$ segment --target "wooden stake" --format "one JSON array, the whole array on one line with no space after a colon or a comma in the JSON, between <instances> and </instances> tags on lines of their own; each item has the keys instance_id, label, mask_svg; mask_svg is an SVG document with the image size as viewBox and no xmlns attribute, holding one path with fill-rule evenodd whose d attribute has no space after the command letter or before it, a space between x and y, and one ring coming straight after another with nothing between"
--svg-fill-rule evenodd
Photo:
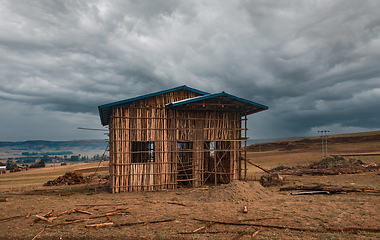
<instances>
[{"instance_id":1,"label":"wooden stake","mask_svg":"<svg viewBox=\"0 0 380 240\"><path fill-rule=\"evenodd\" d=\"M37 235L36 234L32 240L34 240L45 231L46 228L43 228Z\"/></svg>"},{"instance_id":2,"label":"wooden stake","mask_svg":"<svg viewBox=\"0 0 380 240\"><path fill-rule=\"evenodd\" d=\"M246 159L247 162L256 167L262 170L267 173L270 173L270 171L262 167L257 164L254 163L248 159Z\"/></svg>"},{"instance_id":3,"label":"wooden stake","mask_svg":"<svg viewBox=\"0 0 380 240\"><path fill-rule=\"evenodd\" d=\"M252 239L256 237L256 236L259 232L259 230L258 230L254 232L251 237L252 237Z\"/></svg>"},{"instance_id":4,"label":"wooden stake","mask_svg":"<svg viewBox=\"0 0 380 240\"><path fill-rule=\"evenodd\" d=\"M199 232L199 231L210 227L214 224L216 223L213 222L209 222L211 223L208 223L204 226L197 229L193 230L193 233Z\"/></svg>"},{"instance_id":5,"label":"wooden stake","mask_svg":"<svg viewBox=\"0 0 380 240\"><path fill-rule=\"evenodd\" d=\"M108 223L92 224L84 226L87 228L95 228L106 227L114 225L114 224L113 222L108 222Z\"/></svg>"},{"instance_id":6,"label":"wooden stake","mask_svg":"<svg viewBox=\"0 0 380 240\"><path fill-rule=\"evenodd\" d=\"M52 223L52 220L49 219L45 217L39 215L35 215L38 219L51 223Z\"/></svg>"},{"instance_id":7,"label":"wooden stake","mask_svg":"<svg viewBox=\"0 0 380 240\"><path fill-rule=\"evenodd\" d=\"M265 218L260 218L246 219L238 220L239 222L248 221L257 221L261 220L274 219L283 219L283 217L263 217Z\"/></svg>"},{"instance_id":8,"label":"wooden stake","mask_svg":"<svg viewBox=\"0 0 380 240\"><path fill-rule=\"evenodd\" d=\"M74 210L77 212L82 213L90 215L94 214L92 213L87 211L76 209Z\"/></svg>"}]
</instances>

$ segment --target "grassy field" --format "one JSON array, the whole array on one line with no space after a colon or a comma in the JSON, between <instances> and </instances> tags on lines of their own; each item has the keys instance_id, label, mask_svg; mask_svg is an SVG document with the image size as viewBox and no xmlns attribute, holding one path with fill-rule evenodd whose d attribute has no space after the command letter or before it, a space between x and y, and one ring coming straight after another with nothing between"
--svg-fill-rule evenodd
<instances>
[{"instance_id":1,"label":"grassy field","mask_svg":"<svg viewBox=\"0 0 380 240\"><path fill-rule=\"evenodd\" d=\"M321 195L292 195L288 192L280 191L280 187L262 187L257 181L239 182L218 186L207 186L197 189L185 188L169 191L110 194L107 183L102 180L86 184L49 187L42 187L42 184L68 172L80 169L87 175L97 167L97 163L91 163L36 169L16 173L0 175L0 198L7 198L7 202L0 202L0 239L31 239L37 235L36 239L224 239L252 239L252 234L257 232L256 239L380 239L380 233L360 230L356 231L337 231L341 228L357 228L380 229L380 195L376 193L356 193ZM321 160L322 156L320 144L311 142L306 146L284 150L282 143L278 148L271 146L271 150L258 152L252 149L248 152L248 158L265 168L271 168L281 165L291 166L304 165ZM330 186L362 187L376 189L380 189L380 172L366 172L358 174L347 174L323 176L285 176L287 181L285 186L323 184ZM329 154L375 153L380 151L380 140L355 140L355 136L361 138L368 136L364 134L344 135L345 143L337 139L329 145ZM257 179L264 173L256 167L248 166L248 179ZM35 219L52 211L53 222L39 221L32 225ZM377 155L360 157L362 161L380 164L380 159ZM209 224L202 220L252 224L251 225ZM108 226L95 228L89 225L108 223ZM248 213L243 213L242 206L248 206ZM297 146L297 140L289 140L290 144ZM108 162L104 162L101 167L107 167ZM380 133L376 132L367 134L373 136Z\"/></svg>"},{"instance_id":2,"label":"grassy field","mask_svg":"<svg viewBox=\"0 0 380 240\"><path fill-rule=\"evenodd\" d=\"M15 189L19 188L21 189L27 187L41 187L45 183L50 180L56 179L57 177L61 176L67 172L73 172L73 171L85 168L96 168L100 163L95 162L93 163L82 163L72 164L64 166L60 166L59 164L53 165L49 165L44 168L40 168L30 169L27 171L18 172L0 175L0 189ZM104 167L108 165L108 162L102 162L99 166Z\"/></svg>"}]
</instances>

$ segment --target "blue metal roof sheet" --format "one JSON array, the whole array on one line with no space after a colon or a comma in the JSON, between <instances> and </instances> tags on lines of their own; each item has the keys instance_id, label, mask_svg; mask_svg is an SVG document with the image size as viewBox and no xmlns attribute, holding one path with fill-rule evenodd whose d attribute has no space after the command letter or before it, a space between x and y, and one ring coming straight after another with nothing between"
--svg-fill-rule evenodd
<instances>
[{"instance_id":1,"label":"blue metal roof sheet","mask_svg":"<svg viewBox=\"0 0 380 240\"><path fill-rule=\"evenodd\" d=\"M166 104L165 106L168 108L174 108L178 106L215 98L227 98L238 102L244 104L241 111L245 111L247 115L250 114L269 109L264 105L245 99L229 94L224 92L211 94L206 92L202 91L184 85L178 87L166 90L148 94L128 99L107 104L98 107L100 117L102 125L107 125L109 124L112 107L129 103L135 101L155 96L175 91L180 90L188 90L199 94L202 96L199 96L182 100Z\"/></svg>"},{"instance_id":2,"label":"blue metal roof sheet","mask_svg":"<svg viewBox=\"0 0 380 240\"><path fill-rule=\"evenodd\" d=\"M182 104L187 104L204 100L220 97L225 97L233 99L247 104L252 105L259 108L263 108L261 109L264 110L268 109L268 107L264 105L245 99L239 97L223 92L220 93L210 94L196 97L182 100L179 101L166 104L167 107L170 108L177 106L184 105Z\"/></svg>"},{"instance_id":3,"label":"blue metal roof sheet","mask_svg":"<svg viewBox=\"0 0 380 240\"><path fill-rule=\"evenodd\" d=\"M185 85L182 86L166 90L148 94L132 98L124 100L111 103L99 106L98 108L100 109L113 106L120 105L132 102L138 100L144 99L146 98L155 96L171 92L179 90L187 90L191 91L204 95L210 93L205 92L192 88L189 87Z\"/></svg>"},{"instance_id":4,"label":"blue metal roof sheet","mask_svg":"<svg viewBox=\"0 0 380 240\"><path fill-rule=\"evenodd\" d=\"M98 109L102 125L106 125L109 124L111 112L111 107L116 106L126 104L135 101L151 97L171 92L179 90L188 90L202 95L209 94L209 93L192 88L185 85L174 88L144 95L115 102L103 105L98 106Z\"/></svg>"}]
</instances>

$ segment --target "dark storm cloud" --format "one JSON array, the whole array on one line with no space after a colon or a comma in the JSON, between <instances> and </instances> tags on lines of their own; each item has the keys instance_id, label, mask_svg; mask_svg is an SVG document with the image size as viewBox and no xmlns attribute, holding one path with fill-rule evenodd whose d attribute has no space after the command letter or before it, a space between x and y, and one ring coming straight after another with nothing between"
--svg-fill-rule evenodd
<instances>
[{"instance_id":1,"label":"dark storm cloud","mask_svg":"<svg viewBox=\"0 0 380 240\"><path fill-rule=\"evenodd\" d=\"M270 106L269 110L250 117L251 137L263 138L302 135L315 135L318 128L327 128L336 132L369 130L380 127L380 112L375 110L380 108L380 18L378 11L380 5L378 1L155 1L32 1L0 1L0 96L2 112L9 113L1 117L1 122L11 122L14 130L23 125L23 132L30 132L25 137L71 139L66 133L79 126L100 127L100 122L97 113L97 106L103 104L185 84L198 89L211 92L225 91ZM100 137L95 133L75 132L71 138ZM15 133L5 127L2 131L3 140ZM34 129L47 129L45 134ZM49 129L54 132L54 137L49 136Z\"/></svg>"}]
</instances>

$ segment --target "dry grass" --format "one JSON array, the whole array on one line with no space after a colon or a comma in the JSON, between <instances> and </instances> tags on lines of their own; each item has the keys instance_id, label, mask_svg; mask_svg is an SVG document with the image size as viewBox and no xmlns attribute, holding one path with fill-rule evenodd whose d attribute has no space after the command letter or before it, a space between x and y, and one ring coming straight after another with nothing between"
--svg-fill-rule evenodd
<instances>
[{"instance_id":1,"label":"dry grass","mask_svg":"<svg viewBox=\"0 0 380 240\"><path fill-rule=\"evenodd\" d=\"M72 172L79 169L88 168L96 169L96 167L100 164L95 162L93 163L81 163L63 166L58 165L49 167L41 168L30 169L27 171L17 172L8 174L4 174L0 175L0 191L3 189L13 189L27 187L39 187L48 181L55 179L59 176L63 175L67 172ZM102 162L101 167L107 166L109 162Z\"/></svg>"},{"instance_id":2,"label":"dry grass","mask_svg":"<svg viewBox=\"0 0 380 240\"><path fill-rule=\"evenodd\" d=\"M255 239L380 239L380 233L361 231L357 233L296 231L292 230L215 224L207 230L224 232L216 234L181 234L181 232L189 232L206 225L201 222L193 220L194 217L226 221L235 221L251 218L280 217L282 219L271 219L254 222L269 225L277 225L322 230L328 227L380 227L379 205L380 194L356 193L329 195L293 196L286 192L281 192L278 187L262 188L247 188L243 183L234 188L223 186L195 190L186 188L170 191L110 194L106 185L96 183L70 186L48 187L40 186L48 180L52 180L72 170L96 167L96 163L73 165L31 170L24 172L0 175L0 197L8 197L8 202L1 202L0 220L12 216L32 214L29 218L22 217L0 223L0 239L31 239L49 224L40 222L30 226L36 214L42 215L54 209L54 214L75 208L92 212L94 216L121 209L127 210L129 214L110 216L45 230L38 239L193 239L231 239L237 236L239 231L253 232L260 230ZM311 146L310 148L289 151L249 152L248 156L254 162L266 168L272 168L282 164L290 166L305 165L321 160L320 146ZM380 188L380 176L378 172L367 172L369 173L326 176L286 176L288 185L299 184L325 184L333 186L347 186ZM358 152L374 152L380 150L380 141L330 145L331 153ZM176 219L170 222L94 229L86 228L85 224L106 222L123 223L157 220ZM89 218L85 214L73 213L53 220L53 224L64 223L73 218ZM249 166L249 177L259 176L263 171ZM379 156L372 156L362 160L380 163ZM242 213L242 207L248 203L248 213ZM246 234L239 239L251 239L250 235Z\"/></svg>"}]
</instances>

